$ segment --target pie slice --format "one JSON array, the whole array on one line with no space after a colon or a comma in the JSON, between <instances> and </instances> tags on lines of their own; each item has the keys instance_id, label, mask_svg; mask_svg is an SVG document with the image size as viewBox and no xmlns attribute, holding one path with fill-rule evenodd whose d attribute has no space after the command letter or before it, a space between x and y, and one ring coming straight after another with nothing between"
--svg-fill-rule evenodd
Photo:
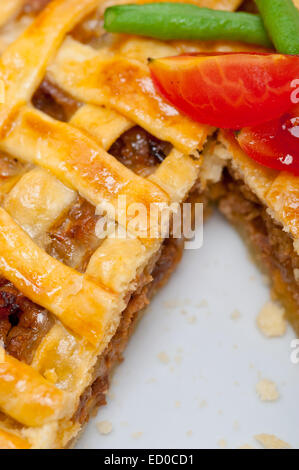
<instances>
[{"instance_id":1,"label":"pie slice","mask_svg":"<svg viewBox=\"0 0 299 470\"><path fill-rule=\"evenodd\" d=\"M163 204L167 207L190 198L217 200L222 211L249 233L271 271L278 293L292 303L294 323L298 315L298 182L288 174L268 171L249 160L230 136L194 122L179 113L155 92L146 63L148 56L161 57L186 51L248 50L248 46L219 43L209 44L175 41L168 43L133 37L102 34L101 20L104 9L110 3L97 0L9 0L0 21L0 82L3 86L3 98L0 108L0 448L62 448L71 446L95 407L104 404L112 369L121 359L124 348L139 316L155 292L165 283L182 256L183 240L171 238L163 239L159 222L153 227L161 237L137 236L131 228L130 204ZM198 0L195 4L222 9L235 9L241 2L237 0ZM102 222L107 212L110 231L104 230ZM123 198L125 205L120 207L119 200Z\"/></svg>"}]
</instances>

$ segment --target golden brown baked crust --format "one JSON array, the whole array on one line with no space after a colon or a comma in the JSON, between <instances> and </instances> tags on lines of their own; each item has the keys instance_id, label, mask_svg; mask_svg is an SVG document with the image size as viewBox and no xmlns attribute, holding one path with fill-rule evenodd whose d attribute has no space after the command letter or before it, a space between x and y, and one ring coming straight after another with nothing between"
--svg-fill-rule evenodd
<instances>
[{"instance_id":1,"label":"golden brown baked crust","mask_svg":"<svg viewBox=\"0 0 299 470\"><path fill-rule=\"evenodd\" d=\"M17 360L0 345L0 448L59 448L67 446L80 431L81 423L73 419L84 391L94 381L94 368L119 327L122 314L148 266L158 259L162 243L160 239L139 238L130 233L127 238L107 237L98 244L86 261L75 264L74 257L60 256L58 242L74 247L76 260L78 244L72 242L73 230L79 231L84 219L93 227L96 211L87 217L85 211L77 226L70 215L74 205L96 208L100 212L110 203L115 209L115 221L125 234L129 227L123 225L117 202L118 196L126 196L127 204L142 202L147 207L152 203L182 202L198 179L202 159L199 154L212 130L191 121L161 99L154 90L146 64L149 55L157 57L186 51L248 49L243 45L188 43L174 41L170 43L120 36L96 37L85 18L97 11L96 20L109 2L97 0L54 0L36 16L45 1L36 0L34 8L28 8L29 1L11 0L0 19L0 78L5 84L5 101L0 106L0 162L4 169L0 181L0 275L6 282L1 307L15 314L17 292L47 313L50 324L28 360ZM273 174L256 166L237 150L228 135L223 134L220 141L229 149L224 158L213 148L214 159L202 166L202 179L216 181L229 157L252 188L269 207L273 214L298 241L298 215L294 202L298 201L298 181L285 174ZM109 152L112 144L137 124L156 138L171 144L172 148L161 164L153 167L147 177L139 175L125 166ZM40 100L35 95L43 80L46 91L55 95L57 108L62 104L61 120L45 112L45 106L33 106ZM193 3L216 8L233 9L241 3L237 0L198 0ZM213 163L221 169L213 172ZM89 237L79 247L89 243Z\"/></svg>"}]
</instances>

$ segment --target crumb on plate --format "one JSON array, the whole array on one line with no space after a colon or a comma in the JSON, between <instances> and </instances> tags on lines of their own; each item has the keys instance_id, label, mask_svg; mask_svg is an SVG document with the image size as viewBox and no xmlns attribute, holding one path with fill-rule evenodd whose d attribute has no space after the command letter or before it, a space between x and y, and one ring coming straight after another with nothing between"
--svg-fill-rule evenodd
<instances>
[{"instance_id":1,"label":"crumb on plate","mask_svg":"<svg viewBox=\"0 0 299 470\"><path fill-rule=\"evenodd\" d=\"M170 359L167 353L163 351L159 353L157 357L158 357L159 361L164 364L168 364L170 360Z\"/></svg>"},{"instance_id":2,"label":"crumb on plate","mask_svg":"<svg viewBox=\"0 0 299 470\"><path fill-rule=\"evenodd\" d=\"M143 432L139 431L135 432L133 432L131 436L133 437L131 438L138 439L143 435Z\"/></svg>"},{"instance_id":3,"label":"crumb on plate","mask_svg":"<svg viewBox=\"0 0 299 470\"><path fill-rule=\"evenodd\" d=\"M222 448L226 448L227 446L227 441L224 439L220 439L218 442L218 447Z\"/></svg>"},{"instance_id":4,"label":"crumb on plate","mask_svg":"<svg viewBox=\"0 0 299 470\"><path fill-rule=\"evenodd\" d=\"M199 407L202 408L206 407L207 405L207 401L206 400L203 400L199 401Z\"/></svg>"},{"instance_id":5,"label":"crumb on plate","mask_svg":"<svg viewBox=\"0 0 299 470\"><path fill-rule=\"evenodd\" d=\"M202 301L197 304L196 303L196 308L198 308L207 307L208 305L208 303L206 299L203 299Z\"/></svg>"},{"instance_id":6,"label":"crumb on plate","mask_svg":"<svg viewBox=\"0 0 299 470\"><path fill-rule=\"evenodd\" d=\"M263 433L263 434L256 435L254 436L255 438L264 448L269 449L290 449L291 447L289 444L282 440L278 438L274 435L268 434Z\"/></svg>"},{"instance_id":7,"label":"crumb on plate","mask_svg":"<svg viewBox=\"0 0 299 470\"><path fill-rule=\"evenodd\" d=\"M236 309L231 313L230 318L235 321L236 320L238 320L241 316L241 314L239 310Z\"/></svg>"},{"instance_id":8,"label":"crumb on plate","mask_svg":"<svg viewBox=\"0 0 299 470\"><path fill-rule=\"evenodd\" d=\"M103 421L96 423L96 426L101 435L106 435L110 433L111 433L112 429L112 423L109 421Z\"/></svg>"},{"instance_id":9,"label":"crumb on plate","mask_svg":"<svg viewBox=\"0 0 299 470\"><path fill-rule=\"evenodd\" d=\"M238 449L254 449L254 447L249 444L246 443L238 447Z\"/></svg>"},{"instance_id":10,"label":"crumb on plate","mask_svg":"<svg viewBox=\"0 0 299 470\"><path fill-rule=\"evenodd\" d=\"M262 379L257 383L256 387L256 391L259 397L262 401L275 401L279 398L279 394L275 383L267 379Z\"/></svg>"},{"instance_id":11,"label":"crumb on plate","mask_svg":"<svg viewBox=\"0 0 299 470\"><path fill-rule=\"evenodd\" d=\"M192 324L196 323L197 319L196 316L193 315L193 316L187 318L187 322L190 324Z\"/></svg>"},{"instance_id":12,"label":"crumb on plate","mask_svg":"<svg viewBox=\"0 0 299 470\"><path fill-rule=\"evenodd\" d=\"M284 317L285 312L282 307L273 302L269 301L262 308L257 318L257 324L260 330L265 336L270 337L278 337L284 335L286 331L286 321Z\"/></svg>"}]
</instances>

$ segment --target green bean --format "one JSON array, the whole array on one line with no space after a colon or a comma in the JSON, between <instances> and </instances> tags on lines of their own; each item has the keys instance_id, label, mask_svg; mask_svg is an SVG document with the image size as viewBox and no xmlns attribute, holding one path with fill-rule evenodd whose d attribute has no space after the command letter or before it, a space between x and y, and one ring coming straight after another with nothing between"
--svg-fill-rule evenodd
<instances>
[{"instance_id":1,"label":"green bean","mask_svg":"<svg viewBox=\"0 0 299 470\"><path fill-rule=\"evenodd\" d=\"M295 6L292 0L256 0L256 2L269 35L271 38L278 52L286 54L299 54L299 11Z\"/></svg>"},{"instance_id":2,"label":"green bean","mask_svg":"<svg viewBox=\"0 0 299 470\"><path fill-rule=\"evenodd\" d=\"M238 41L270 47L271 43L263 25L260 16L243 12L231 13L233 12L218 11L205 8L201 8L191 4L171 3L153 3L155 4L114 6L106 9L104 27L108 32L125 33L140 35L165 40L183 39L192 40L225 40Z\"/></svg>"}]
</instances>

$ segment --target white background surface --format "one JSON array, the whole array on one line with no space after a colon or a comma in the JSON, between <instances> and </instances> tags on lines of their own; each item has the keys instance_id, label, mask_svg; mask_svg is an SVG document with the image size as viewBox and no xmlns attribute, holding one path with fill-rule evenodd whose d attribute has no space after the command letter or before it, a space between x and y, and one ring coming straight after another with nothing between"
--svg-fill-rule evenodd
<instances>
[{"instance_id":1,"label":"white background surface","mask_svg":"<svg viewBox=\"0 0 299 470\"><path fill-rule=\"evenodd\" d=\"M124 362L117 368L110 391L107 406L100 408L97 417L91 420L76 448L218 448L220 440L226 440L228 448L236 448L246 443L258 448L259 444L254 440L254 434L265 433L274 434L294 447L299 448L298 424L299 420L299 366L290 362L290 342L296 336L290 327L283 338L266 339L256 327L256 317L260 309L269 298L269 290L265 284L262 276L249 259L246 248L239 237L220 215L216 214L206 222L204 229L204 246L199 250L186 250L183 260L167 285L155 297L139 325L126 350ZM262 403L254 390L261 377L276 382L280 395L278 402ZM96 428L96 422L107 420L112 423L113 429L109 435L100 435ZM157 356L164 351L169 358L169 363L163 363ZM242 314L238 320L232 320L231 315L236 308ZM143 433L137 439L135 433Z\"/></svg>"}]
</instances>

